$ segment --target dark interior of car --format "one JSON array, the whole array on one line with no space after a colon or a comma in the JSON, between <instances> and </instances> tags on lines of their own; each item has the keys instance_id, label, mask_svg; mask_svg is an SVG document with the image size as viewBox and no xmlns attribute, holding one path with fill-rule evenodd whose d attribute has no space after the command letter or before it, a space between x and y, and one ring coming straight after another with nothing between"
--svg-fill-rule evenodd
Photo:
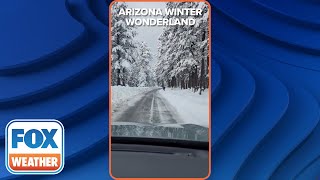
<instances>
[{"instance_id":1,"label":"dark interior of car","mask_svg":"<svg viewBox=\"0 0 320 180\"><path fill-rule=\"evenodd\" d=\"M119 178L205 178L209 172L209 142L169 139L142 138L140 137L112 137L111 154L111 172L114 177Z\"/></svg>"}]
</instances>

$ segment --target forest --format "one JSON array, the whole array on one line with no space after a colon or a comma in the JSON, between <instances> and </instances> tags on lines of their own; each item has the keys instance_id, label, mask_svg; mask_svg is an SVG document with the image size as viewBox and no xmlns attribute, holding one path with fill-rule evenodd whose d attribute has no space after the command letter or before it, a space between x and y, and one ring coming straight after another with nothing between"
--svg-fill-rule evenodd
<instances>
[{"instance_id":1,"label":"forest","mask_svg":"<svg viewBox=\"0 0 320 180\"><path fill-rule=\"evenodd\" d=\"M171 9L176 8L180 9L191 8L201 8L203 12L192 17L196 20L195 25L187 25L165 26L161 34L158 38L158 54L152 54L150 49L145 42L136 40L135 37L137 34L135 26L125 23L126 16L119 15L119 10L128 8L127 4L116 2L112 8L112 20L111 24L112 48L111 62L112 70L112 86L146 87L157 86L163 86L173 88L189 89L200 94L204 90L208 88L209 84L209 40L208 18L209 14L208 7L205 3L186 2L182 3L173 3L175 2L166 3L166 7ZM166 15L161 18L172 18L172 15ZM178 17L187 19L188 15L182 15Z\"/></svg>"}]
</instances>

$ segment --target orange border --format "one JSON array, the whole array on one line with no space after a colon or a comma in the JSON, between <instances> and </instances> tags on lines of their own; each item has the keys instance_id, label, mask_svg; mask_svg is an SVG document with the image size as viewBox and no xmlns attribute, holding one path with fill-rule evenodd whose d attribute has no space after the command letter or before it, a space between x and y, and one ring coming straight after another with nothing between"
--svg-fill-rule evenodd
<instances>
[{"instance_id":1,"label":"orange border","mask_svg":"<svg viewBox=\"0 0 320 180\"><path fill-rule=\"evenodd\" d=\"M176 180L199 180L208 179L211 174L211 119L211 66L211 11L211 6L209 2L205 0L115 0L110 3L109 8L109 160L109 174L113 179L120 180L159 180L163 179ZM209 135L209 156L208 161L209 167L208 174L206 177L200 178L117 178L112 175L111 166L112 157L111 154L111 133L112 135L111 126L112 118L111 114L112 110L112 96L111 81L112 83L111 74L112 70L111 63L112 42L111 29L111 15L112 17L111 9L112 5L116 2L203 2L207 4L209 8L208 20L209 22L209 42L208 40L209 46L209 90L208 88L209 100L209 132L208 137Z\"/></svg>"}]
</instances>

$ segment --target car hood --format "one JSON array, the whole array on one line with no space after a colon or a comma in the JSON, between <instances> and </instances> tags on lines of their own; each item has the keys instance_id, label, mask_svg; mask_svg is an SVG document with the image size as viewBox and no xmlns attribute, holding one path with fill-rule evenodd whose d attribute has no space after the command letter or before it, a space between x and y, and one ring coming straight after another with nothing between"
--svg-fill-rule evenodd
<instances>
[{"instance_id":1,"label":"car hood","mask_svg":"<svg viewBox=\"0 0 320 180\"><path fill-rule=\"evenodd\" d=\"M145 137L152 138L175 139L179 139L197 141L208 141L209 128L194 124L148 124L144 123L122 122L112 122L111 130L112 132L112 136L129 137Z\"/></svg>"}]
</instances>

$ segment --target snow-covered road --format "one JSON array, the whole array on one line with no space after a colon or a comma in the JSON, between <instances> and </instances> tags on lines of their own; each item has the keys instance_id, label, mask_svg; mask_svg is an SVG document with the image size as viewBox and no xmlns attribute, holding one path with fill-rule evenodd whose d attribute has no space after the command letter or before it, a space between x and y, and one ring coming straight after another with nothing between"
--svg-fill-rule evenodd
<instances>
[{"instance_id":1,"label":"snow-covered road","mask_svg":"<svg viewBox=\"0 0 320 180\"><path fill-rule=\"evenodd\" d=\"M132 122L136 123L159 124L196 124L201 126L208 127L209 125L209 100L207 90L201 95L194 93L190 90L172 89L168 88L164 91L160 88L153 89L142 92L132 98L132 97L125 101L126 103L119 104L121 108L113 109L112 120L118 122ZM126 87L127 91L133 91L134 88Z\"/></svg>"},{"instance_id":2,"label":"snow-covered road","mask_svg":"<svg viewBox=\"0 0 320 180\"><path fill-rule=\"evenodd\" d=\"M174 107L159 93L159 89L154 89L144 94L140 99L120 113L113 121L122 122L128 122L147 123L151 124L155 123L159 123L172 124L181 123L181 119Z\"/></svg>"}]
</instances>

